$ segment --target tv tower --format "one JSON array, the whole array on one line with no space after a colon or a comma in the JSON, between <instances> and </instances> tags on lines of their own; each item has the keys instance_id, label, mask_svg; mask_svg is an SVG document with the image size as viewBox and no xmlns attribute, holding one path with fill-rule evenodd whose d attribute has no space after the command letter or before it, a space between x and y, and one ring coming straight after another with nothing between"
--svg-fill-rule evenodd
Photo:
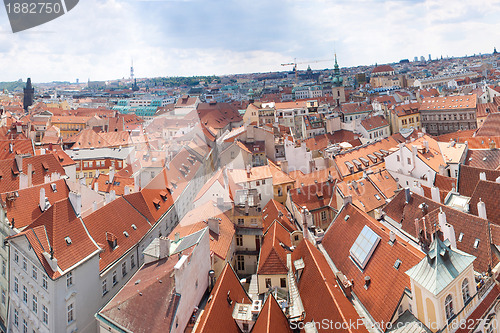
<instances>
[{"instance_id":1,"label":"tv tower","mask_svg":"<svg viewBox=\"0 0 500 333\"><path fill-rule=\"evenodd\" d=\"M132 59L130 71L130 79L133 80L134 78L134 72L133 63L133 59Z\"/></svg>"}]
</instances>

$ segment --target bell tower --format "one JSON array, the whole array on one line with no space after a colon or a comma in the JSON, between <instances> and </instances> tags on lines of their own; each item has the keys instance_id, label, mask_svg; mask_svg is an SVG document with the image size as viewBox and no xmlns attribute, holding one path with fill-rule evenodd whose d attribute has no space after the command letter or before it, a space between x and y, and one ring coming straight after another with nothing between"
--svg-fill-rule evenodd
<instances>
[{"instance_id":1,"label":"bell tower","mask_svg":"<svg viewBox=\"0 0 500 333\"><path fill-rule=\"evenodd\" d=\"M335 57L334 74L332 80L332 95L335 101L336 101L336 105L338 106L342 103L346 103L345 93L343 83L343 79L341 75L340 76L340 71L339 66L337 62L337 57L335 53Z\"/></svg>"},{"instance_id":2,"label":"bell tower","mask_svg":"<svg viewBox=\"0 0 500 333\"><path fill-rule=\"evenodd\" d=\"M25 89L24 87L24 92L23 107L26 112L28 111L29 106L33 105L34 93L34 89L32 86L31 82L31 78L28 78L27 81Z\"/></svg>"}]
</instances>

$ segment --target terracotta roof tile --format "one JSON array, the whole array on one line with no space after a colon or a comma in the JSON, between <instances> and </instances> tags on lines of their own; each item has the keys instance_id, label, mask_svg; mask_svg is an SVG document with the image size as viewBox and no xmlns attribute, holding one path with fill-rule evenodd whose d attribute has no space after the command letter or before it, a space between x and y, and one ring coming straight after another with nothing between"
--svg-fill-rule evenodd
<instances>
[{"instance_id":1,"label":"terracotta roof tile","mask_svg":"<svg viewBox=\"0 0 500 333\"><path fill-rule=\"evenodd\" d=\"M214 287L196 328L193 332L214 333L226 332L229 333L240 333L240 330L232 316L232 313L236 302L241 303L250 304L251 301L230 264L226 264L225 268L219 277Z\"/></svg>"},{"instance_id":2,"label":"terracotta roof tile","mask_svg":"<svg viewBox=\"0 0 500 333\"><path fill-rule=\"evenodd\" d=\"M469 149L464 163L466 165L478 168L481 168L493 170L497 169L500 165L500 149L482 149L478 150L474 149Z\"/></svg>"},{"instance_id":3,"label":"terracotta roof tile","mask_svg":"<svg viewBox=\"0 0 500 333\"><path fill-rule=\"evenodd\" d=\"M500 113L492 113L487 116L482 125L476 132L475 136L484 136L488 137L493 136L500 136Z\"/></svg>"},{"instance_id":4,"label":"terracotta roof tile","mask_svg":"<svg viewBox=\"0 0 500 333\"><path fill-rule=\"evenodd\" d=\"M280 306L271 292L267 298L255 323L252 329L252 333L292 333L291 325L289 323Z\"/></svg>"},{"instance_id":5,"label":"terracotta roof tile","mask_svg":"<svg viewBox=\"0 0 500 333\"><path fill-rule=\"evenodd\" d=\"M319 318L326 319L335 323L349 323L358 322L360 317L350 302L343 293L338 285L335 274L331 269L322 253L307 240L303 239L292 254L292 261L302 259L304 263L304 268L300 278L297 284L299 292L305 311L305 318L304 322L309 322L313 320L319 322ZM362 325L355 325L353 332L367 332L366 328ZM331 332L331 330L323 329L323 331L320 326L320 332ZM348 332L347 329L342 331Z\"/></svg>"},{"instance_id":6,"label":"terracotta roof tile","mask_svg":"<svg viewBox=\"0 0 500 333\"><path fill-rule=\"evenodd\" d=\"M302 187L300 188L290 190L290 195L293 202L300 207L306 206L309 211L320 209L324 207L331 207L332 209L336 209L335 183L325 182Z\"/></svg>"},{"instance_id":7,"label":"terracotta roof tile","mask_svg":"<svg viewBox=\"0 0 500 333\"><path fill-rule=\"evenodd\" d=\"M360 180L349 182L341 182L337 183L337 190L341 193L343 197L351 196L353 204L360 209L366 212L370 212L375 209L384 206L386 202L382 193L378 191L376 187L372 183L366 179L360 179Z\"/></svg>"},{"instance_id":8,"label":"terracotta roof tile","mask_svg":"<svg viewBox=\"0 0 500 333\"><path fill-rule=\"evenodd\" d=\"M83 219L85 225L90 235L94 240L103 247L104 251L100 255L99 267L100 271L104 270L111 264L138 244L139 240L150 230L151 224L133 207L121 196L110 203L90 214ZM112 245L106 239L106 232L112 232L117 238L117 246L113 249ZM135 230L132 225L136 226Z\"/></svg>"},{"instance_id":9,"label":"terracotta roof tile","mask_svg":"<svg viewBox=\"0 0 500 333\"><path fill-rule=\"evenodd\" d=\"M385 229L380 223L349 203L339 214L325 234L322 244L336 266L349 280L353 280L353 291L376 322L391 321L401 297L406 289L410 289L410 280L405 272L416 264L424 257L423 253L415 249L397 237L393 245L389 244L389 230ZM363 270L360 270L350 257L349 251L365 225L378 235L381 239ZM370 276L370 286L365 290L365 276ZM393 267L398 258L401 262L399 269Z\"/></svg>"},{"instance_id":10,"label":"terracotta roof tile","mask_svg":"<svg viewBox=\"0 0 500 333\"><path fill-rule=\"evenodd\" d=\"M379 115L380 116L375 116L366 118L361 121L361 126L367 130L368 131L374 130L377 129L384 127L389 126L388 122L383 116Z\"/></svg>"},{"instance_id":11,"label":"terracotta roof tile","mask_svg":"<svg viewBox=\"0 0 500 333\"><path fill-rule=\"evenodd\" d=\"M470 209L471 214L478 215L477 205L480 200L485 203L486 208L487 218L492 222L496 224L500 225L500 206L498 203L498 196L500 193L500 183L493 181L489 181L479 180L476 186L472 195L469 203Z\"/></svg>"},{"instance_id":12,"label":"terracotta roof tile","mask_svg":"<svg viewBox=\"0 0 500 333\"><path fill-rule=\"evenodd\" d=\"M297 230L293 219L288 211L285 206L273 199L271 199L262 210L262 221L264 232L268 231L267 230L275 220L277 221L290 232Z\"/></svg>"},{"instance_id":13,"label":"terracotta roof tile","mask_svg":"<svg viewBox=\"0 0 500 333\"><path fill-rule=\"evenodd\" d=\"M484 172L487 180L491 181L495 181L500 175L500 171L478 168L464 165L460 165L459 171L458 184L458 192L462 195L469 197L472 196L478 182L479 182L481 173Z\"/></svg>"},{"instance_id":14,"label":"terracotta roof tile","mask_svg":"<svg viewBox=\"0 0 500 333\"><path fill-rule=\"evenodd\" d=\"M282 274L287 274L288 270L286 257L287 253L291 253L291 251L286 249L291 247L291 241L290 234L287 229L283 227L280 223L274 221L268 229L264 236L259 256L257 274L273 275Z\"/></svg>"}]
</instances>

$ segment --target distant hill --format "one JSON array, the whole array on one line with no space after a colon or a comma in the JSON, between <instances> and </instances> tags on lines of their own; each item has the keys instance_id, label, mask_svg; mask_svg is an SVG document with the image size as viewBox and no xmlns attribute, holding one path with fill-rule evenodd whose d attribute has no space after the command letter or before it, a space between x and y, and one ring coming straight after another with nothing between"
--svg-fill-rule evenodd
<instances>
[{"instance_id":1,"label":"distant hill","mask_svg":"<svg viewBox=\"0 0 500 333\"><path fill-rule=\"evenodd\" d=\"M26 83L21 81L15 81L13 82L0 82L0 90L2 90L6 89L10 92L14 92L18 91L22 92L23 88L24 88Z\"/></svg>"}]
</instances>

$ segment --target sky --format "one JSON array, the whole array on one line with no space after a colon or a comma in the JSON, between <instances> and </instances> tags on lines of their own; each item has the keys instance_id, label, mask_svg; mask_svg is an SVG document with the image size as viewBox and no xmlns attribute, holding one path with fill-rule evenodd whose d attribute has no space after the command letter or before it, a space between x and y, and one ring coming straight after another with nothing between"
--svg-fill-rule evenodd
<instances>
[{"instance_id":1,"label":"sky","mask_svg":"<svg viewBox=\"0 0 500 333\"><path fill-rule=\"evenodd\" d=\"M0 8L0 81L12 81L29 77L35 82L105 80L129 78L132 58L136 77L212 75L278 71L291 68L280 65L297 60L299 69L305 70L309 64L313 69L332 68L335 51L340 67L389 63L431 54L431 58L491 53L500 39L500 0L398 0L394 1L374 0L124 0L81 0L76 7L59 18L38 27L13 34L8 21L5 7Z\"/></svg>"}]
</instances>

